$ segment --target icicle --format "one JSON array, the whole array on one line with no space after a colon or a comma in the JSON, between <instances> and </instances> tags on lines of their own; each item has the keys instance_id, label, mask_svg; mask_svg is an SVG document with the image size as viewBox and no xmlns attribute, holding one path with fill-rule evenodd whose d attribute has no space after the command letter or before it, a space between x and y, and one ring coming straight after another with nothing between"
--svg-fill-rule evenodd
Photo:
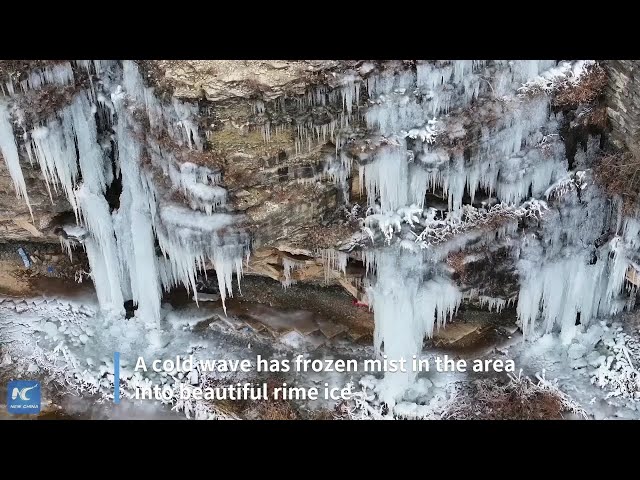
<instances>
[{"instance_id":1,"label":"icicle","mask_svg":"<svg viewBox=\"0 0 640 480\"><path fill-rule=\"evenodd\" d=\"M299 268L299 264L296 262L285 256L282 261L283 261L284 273L284 279L282 280L282 284L285 289L292 285L292 284L296 283L296 280L292 279L292 270Z\"/></svg>"},{"instance_id":2,"label":"icicle","mask_svg":"<svg viewBox=\"0 0 640 480\"><path fill-rule=\"evenodd\" d=\"M225 299L233 294L231 281L234 270L238 276L242 275L242 259L245 255L248 239L245 233L229 231L235 222L235 217L229 214L215 213L210 216L176 205L161 205L156 227L160 248L168 257L170 268L167 280L162 283L167 287L182 283L195 292L197 272L203 268L206 258L212 262L216 270L222 302L226 312Z\"/></svg>"},{"instance_id":3,"label":"icicle","mask_svg":"<svg viewBox=\"0 0 640 480\"><path fill-rule=\"evenodd\" d=\"M71 242L68 238L60 237L60 241L62 249L67 253L71 262L73 261L73 250Z\"/></svg>"},{"instance_id":4,"label":"icicle","mask_svg":"<svg viewBox=\"0 0 640 480\"><path fill-rule=\"evenodd\" d=\"M116 131L119 164L122 171L122 194L120 198L120 208L114 215L115 228L120 256L120 266L123 282L123 291L130 292L134 300L139 306L137 315L150 322L158 322L160 318L160 307L161 283L155 251L152 217L153 198L144 187L142 173L140 169L141 151L142 146L134 135L135 126L123 104L121 96L114 96L114 103L118 116ZM133 81L129 87L136 88L137 82Z\"/></svg>"},{"instance_id":5,"label":"icicle","mask_svg":"<svg viewBox=\"0 0 640 480\"><path fill-rule=\"evenodd\" d=\"M104 193L106 187L105 170L104 165L105 161L102 149L98 143L97 134L97 128L93 111L88 99L85 95L79 94L75 98L68 110L71 117L78 151L78 158L84 184L88 186L89 190L95 193Z\"/></svg>"},{"instance_id":6,"label":"icicle","mask_svg":"<svg viewBox=\"0 0 640 480\"><path fill-rule=\"evenodd\" d=\"M380 251L366 252L365 261L368 270L371 261L369 257L374 256L376 267L376 283L366 291L373 307L375 322L374 345L379 352L384 344L384 354L391 359L411 361L412 356L421 353L424 336L429 338L451 318L461 302L462 295L454 284L437 272L430 269L429 262L420 257L399 249L386 249ZM406 372L399 372L385 375L384 391L381 397L391 408L416 376L410 368Z\"/></svg>"},{"instance_id":7,"label":"icicle","mask_svg":"<svg viewBox=\"0 0 640 480\"><path fill-rule=\"evenodd\" d=\"M81 185L75 193L80 207L82 221L91 235L85 242L89 259L91 270L101 307L123 313L124 300L122 295L121 284L120 262L111 214L106 200L102 195L91 192L88 187Z\"/></svg>"},{"instance_id":8,"label":"icicle","mask_svg":"<svg viewBox=\"0 0 640 480\"><path fill-rule=\"evenodd\" d=\"M32 219L33 221L33 214L26 189L26 185L22 171L12 126L7 106L4 100L0 98L0 151L5 161L15 189L17 196L24 199L28 207Z\"/></svg>"},{"instance_id":9,"label":"icicle","mask_svg":"<svg viewBox=\"0 0 640 480\"><path fill-rule=\"evenodd\" d=\"M65 62L53 65L31 71L27 76L27 78L20 83L23 92L30 90L37 90L48 84L65 85L69 85L74 83L74 76L72 67L70 62Z\"/></svg>"},{"instance_id":10,"label":"icicle","mask_svg":"<svg viewBox=\"0 0 640 480\"><path fill-rule=\"evenodd\" d=\"M320 253L323 262L325 279L325 284L329 284L335 270L346 274L346 268L348 260L348 254L344 252L333 249L322 249Z\"/></svg>"},{"instance_id":11,"label":"icicle","mask_svg":"<svg viewBox=\"0 0 640 480\"><path fill-rule=\"evenodd\" d=\"M78 176L78 161L71 116L66 109L62 116L62 122L56 119L49 120L46 127L37 127L31 131L31 140L34 155L40 165L48 189L52 185L57 192L57 185L61 185L77 217L78 213L74 193L75 183Z\"/></svg>"},{"instance_id":12,"label":"icicle","mask_svg":"<svg viewBox=\"0 0 640 480\"><path fill-rule=\"evenodd\" d=\"M601 200L593 199L588 214L570 204L560 206L567 223L563 225L560 219L543 223L543 231L548 237L544 245L532 235L525 237L518 266L521 284L517 308L518 317L522 324L523 332L528 333L535 320L541 315L544 322L545 331L549 332L557 326L561 329L561 336L565 343L571 342L576 330L576 317L580 312L580 323L587 325L597 316L616 314L624 308L624 301L617 299L622 289L629 261L624 254L623 243L632 248L633 242L617 236L601 249L594 258L590 251L579 246L593 242L602 228L604 220L603 206L598 204Z\"/></svg>"},{"instance_id":13,"label":"icicle","mask_svg":"<svg viewBox=\"0 0 640 480\"><path fill-rule=\"evenodd\" d=\"M367 194L370 205L373 205L377 197L380 196L380 204L383 211L394 211L398 208L407 204L408 176L408 168L405 150L400 147L396 147L389 146L383 148L377 153L374 161L365 165L361 174L361 183L363 175Z\"/></svg>"},{"instance_id":14,"label":"icicle","mask_svg":"<svg viewBox=\"0 0 640 480\"><path fill-rule=\"evenodd\" d=\"M507 305L507 301L503 299L499 298L492 297L486 296L479 296L478 298L481 308L488 307L489 312L494 311L499 314Z\"/></svg>"},{"instance_id":15,"label":"icicle","mask_svg":"<svg viewBox=\"0 0 640 480\"><path fill-rule=\"evenodd\" d=\"M201 210L210 215L220 207L226 205L227 195L227 190L215 184L220 181L220 172L212 170L206 167L198 166L192 163L186 162L179 165L180 173L172 178L173 186L181 188L192 209L197 210Z\"/></svg>"}]
</instances>

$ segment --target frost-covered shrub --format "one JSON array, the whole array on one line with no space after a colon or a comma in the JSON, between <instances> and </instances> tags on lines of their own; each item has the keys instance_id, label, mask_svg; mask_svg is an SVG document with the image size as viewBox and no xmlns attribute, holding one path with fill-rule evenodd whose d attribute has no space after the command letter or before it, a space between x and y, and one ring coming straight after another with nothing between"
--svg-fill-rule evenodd
<instances>
[{"instance_id":1,"label":"frost-covered shrub","mask_svg":"<svg viewBox=\"0 0 640 480\"><path fill-rule=\"evenodd\" d=\"M562 108L574 108L582 104L588 104L593 102L602 94L607 83L607 76L605 71L599 64L593 64L585 66L585 71L578 79L578 83L569 82L565 83L563 87L558 89L553 99L553 105Z\"/></svg>"},{"instance_id":2,"label":"frost-covered shrub","mask_svg":"<svg viewBox=\"0 0 640 480\"><path fill-rule=\"evenodd\" d=\"M557 381L549 381L544 377L544 373L536 376L537 382L526 376L520 371L519 375L509 374L508 382L501 382L495 379L478 380L465 387L443 416L443 418L458 419L507 420L555 419L562 418L564 414L571 413L587 419L587 413L567 395L558 388Z\"/></svg>"},{"instance_id":3,"label":"frost-covered shrub","mask_svg":"<svg viewBox=\"0 0 640 480\"><path fill-rule=\"evenodd\" d=\"M619 197L621 198L624 211L628 214L633 214L638 207L638 203L637 199L640 194L640 159L629 152L622 153L613 153L602 156L597 162L594 168L595 178L600 186L610 195Z\"/></svg>"},{"instance_id":4,"label":"frost-covered shrub","mask_svg":"<svg viewBox=\"0 0 640 480\"><path fill-rule=\"evenodd\" d=\"M535 94L540 92L551 93L578 85L586 76L590 72L594 69L599 68L593 60L580 60L573 62L561 62L560 64L545 71L533 79L526 82L518 90L521 95Z\"/></svg>"},{"instance_id":5,"label":"frost-covered shrub","mask_svg":"<svg viewBox=\"0 0 640 480\"><path fill-rule=\"evenodd\" d=\"M609 354L600 356L597 360L599 364L592 374L591 383L610 391L605 398L618 397L640 400L640 372L636 369L636 365L640 364L640 343L633 337L623 332L621 326L614 331L608 331L601 340Z\"/></svg>"},{"instance_id":6,"label":"frost-covered shrub","mask_svg":"<svg viewBox=\"0 0 640 480\"><path fill-rule=\"evenodd\" d=\"M470 205L463 205L461 209L446 213L444 219L438 219L434 208L423 209L415 205L400 208L394 213L375 213L368 215L364 221L363 232L370 237L373 243L375 239L374 231L378 229L382 234L386 243L391 243L394 238L402 232L402 225L408 225L414 238L414 246L424 249L446 241L452 237L474 228L497 228L505 221L509 219L530 218L539 218L548 207L544 201L533 199L518 206L504 203L497 204L489 208L477 208ZM403 243L403 248L411 249L409 244Z\"/></svg>"},{"instance_id":7,"label":"frost-covered shrub","mask_svg":"<svg viewBox=\"0 0 640 480\"><path fill-rule=\"evenodd\" d=\"M520 372L517 376L510 373L507 379L483 379L468 383L459 382L450 384L443 390L433 391L429 399L419 403L412 401L402 401L396 404L391 411L379 398L381 382L370 376L362 377L360 391L356 391L351 399L339 405L339 417L353 420L408 419L474 419L493 420L558 419L569 413L582 418L588 418L584 409L558 388L557 380L550 381L545 378L544 372L533 380ZM423 386L428 384L430 388L421 388L427 393L431 388L431 382L425 379Z\"/></svg>"}]
</instances>

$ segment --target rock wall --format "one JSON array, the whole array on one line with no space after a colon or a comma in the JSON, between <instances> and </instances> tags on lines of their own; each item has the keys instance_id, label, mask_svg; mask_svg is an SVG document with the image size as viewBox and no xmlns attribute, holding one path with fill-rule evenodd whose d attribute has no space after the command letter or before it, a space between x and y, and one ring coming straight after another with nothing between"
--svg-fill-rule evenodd
<instances>
[{"instance_id":1,"label":"rock wall","mask_svg":"<svg viewBox=\"0 0 640 480\"><path fill-rule=\"evenodd\" d=\"M22 162L26 185L30 193L31 207L33 214L33 219L26 203L16 197L14 186L5 163L0 161L0 242L38 242L59 243L58 236L54 231L59 222L71 208L63 193L59 191L52 190L50 196L42 180L39 170L31 167L28 162Z\"/></svg>"},{"instance_id":2,"label":"rock wall","mask_svg":"<svg viewBox=\"0 0 640 480\"><path fill-rule=\"evenodd\" d=\"M608 83L606 93L608 115L611 125L609 139L619 148L623 150L629 150L636 158L640 158L640 60L612 60L603 62L608 74Z\"/></svg>"},{"instance_id":3,"label":"rock wall","mask_svg":"<svg viewBox=\"0 0 640 480\"><path fill-rule=\"evenodd\" d=\"M29 141L38 141L38 127L56 118L85 91L93 103L99 143L118 171L117 154L126 131L118 132L112 100L126 95L124 103L135 138L124 139L143 151L133 171L150 180L159 213L167 205L182 205L196 211L206 208L235 215L238 227L250 232L252 253L246 271L279 279L285 284L295 280L338 281L360 299L364 296L365 251L406 235L402 247L421 245L412 241L412 215L418 218L426 250L446 239L434 262L445 261L465 299L506 303L517 296L519 286L516 249L520 244L519 227L543 234L536 223L519 217L526 210L500 211L497 220L483 217L485 210L502 202L520 206L527 199L548 199L548 189L558 182L575 196L575 177L563 177L571 170L591 166L598 132L590 120L599 107L599 92L587 97L572 96L572 82L558 94L553 83L577 75L579 66L550 61L294 61L139 61L135 67L125 62L22 62L0 64L4 95L11 101L13 125L34 216L32 224L25 203L17 199L3 162L0 169L1 238L58 242L55 227L73 218L72 207L60 190L50 196L37 162L28 160ZM615 129L632 138L634 115L623 92L634 88L629 62L609 62L608 67L628 72L614 75L608 93L610 112L624 111ZM175 166L189 165L216 177L215 188L224 188L224 199L204 205L176 179ZM105 198L114 213L120 205L124 178L109 179ZM467 233L457 223L479 216L487 226ZM140 81L123 81L122 68L140 72ZM172 228L160 230L170 236Z\"/></svg>"},{"instance_id":4,"label":"rock wall","mask_svg":"<svg viewBox=\"0 0 640 480\"><path fill-rule=\"evenodd\" d=\"M191 103L199 113L194 117L195 127L204 138L204 144L196 151L163 141L163 146L172 150L178 162L188 162L223 173L227 193L226 210L242 214L246 225L252 232L252 249L271 252L274 248L314 257L319 248L327 247L353 232L340 211L344 191L325 175L327 160L326 145L320 143L301 151L294 124L270 129L260 118L260 106L270 99L304 95L310 85L321 82L331 83L332 73L357 62L319 61L284 62L274 61L142 61L138 64L147 86L152 86L159 101L170 104L177 98ZM54 190L55 182L47 186L38 163L28 160L26 153L29 142L22 143L19 131L24 131L25 140L29 128L45 123L71 102L74 94L81 89L92 90L91 82L103 83L93 71L77 63L70 63L71 80L44 78L58 66L64 71L66 62L7 61L0 65L4 93L12 100L14 126L22 170L33 214L33 220L25 202L17 197L5 162L0 163L0 241L34 241L59 242L55 229L73 218L72 206L60 188ZM276 269L263 269L260 261L248 270L282 279L282 258L278 253ZM104 116L109 98L98 99L99 107L96 118ZM117 178L110 200L112 207L117 206L119 182ZM314 265L309 276L316 280L325 280ZM166 177L166 172L151 172L158 178ZM295 276L305 275L306 268L301 268ZM108 130L100 140L109 142ZM104 118L98 122L98 128L106 122Z\"/></svg>"}]
</instances>

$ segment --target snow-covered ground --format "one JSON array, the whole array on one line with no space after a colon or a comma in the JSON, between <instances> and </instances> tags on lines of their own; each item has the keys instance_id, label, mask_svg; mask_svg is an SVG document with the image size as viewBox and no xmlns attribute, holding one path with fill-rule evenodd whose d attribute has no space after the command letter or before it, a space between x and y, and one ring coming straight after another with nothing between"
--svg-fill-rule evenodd
<instances>
[{"instance_id":1,"label":"snow-covered ground","mask_svg":"<svg viewBox=\"0 0 640 480\"><path fill-rule=\"evenodd\" d=\"M191 384L207 385L243 381L256 381L256 373L194 372L175 371L170 373L134 372L135 360L141 355L147 361L192 355L202 359L255 359L257 355L272 358L285 358L305 351L305 345L263 342L247 331L225 328L218 316L219 308L192 305L178 310L164 303L160 326L99 312L95 295L88 289L65 296L46 295L30 298L0 297L0 375L3 385L11 378L40 379L43 383L43 404L55 403L65 414L81 418L186 418L233 418L234 414L218 410L213 404L205 402L181 402L176 398L166 401L136 400L131 398L137 386ZM460 355L467 358L513 359L523 375L534 379L538 376L553 383L586 411L591 418L639 418L640 414L637 409L640 393L640 376L636 368L640 363L639 329L631 322L608 324L601 322L579 332L570 345L563 344L559 336L554 334L532 336L525 341L515 332L500 345L488 345L482 350ZM396 416L415 418L441 418L460 394L460 385L490 377L492 373L440 373L432 371L421 375L395 407ZM353 409L352 417L381 417L383 410L375 400L379 393L384 397L384 383L369 375L320 372L279 374L278 379L297 386L329 385L340 387L352 382L356 390L365 389L357 401L343 407ZM374 348L342 345L317 349L306 353L312 358L371 358ZM113 353L121 352L121 404L113 405ZM332 410L336 405L331 400L302 403L302 408ZM433 357L443 352L431 349L423 352L422 357Z\"/></svg>"},{"instance_id":2,"label":"snow-covered ground","mask_svg":"<svg viewBox=\"0 0 640 480\"><path fill-rule=\"evenodd\" d=\"M168 373L134 371L136 360L143 356L149 367L154 359L175 359L179 354L183 358L193 355L196 360L251 360L254 365L257 354L267 358L283 358L289 355L304 353L311 358L361 357L371 355L371 349L364 347L336 347L332 353L324 349L307 349L303 342L291 342L291 335L283 335L279 342L268 342L253 335L248 329L235 330L219 319L224 314L221 308L202 304L174 310L169 304L163 304L161 324L146 324L136 318L126 319L119 315L100 312L95 295L88 291L67 296L56 295L28 298L0 297L0 376L3 381L14 378L43 380L43 401L70 406L70 411L93 417L117 417L131 415L139 409L142 416L166 415L170 408L196 418L213 418L228 416L217 411L206 402L181 402L176 398L163 402L133 400L136 387L169 385L177 391L179 384L230 384L242 381L254 382L271 380L263 374L236 372L173 371ZM350 378L338 373L323 373L283 374L277 376L291 385L310 386L326 383L342 388ZM114 407L114 352L121 352L120 384L122 403ZM309 408L333 408L333 402L317 401L308 403ZM88 403L98 405L89 408Z\"/></svg>"},{"instance_id":3,"label":"snow-covered ground","mask_svg":"<svg viewBox=\"0 0 640 480\"><path fill-rule=\"evenodd\" d=\"M640 418L640 374L636 368L640 363L640 350L639 346L640 332L632 323L610 322L594 322L589 328L582 328L570 344L564 344L558 336L550 334L541 335L525 343L520 342L514 343L507 351L524 370L526 374L544 373L547 378L557 379L559 388L584 407L587 412L597 419Z\"/></svg>"}]
</instances>

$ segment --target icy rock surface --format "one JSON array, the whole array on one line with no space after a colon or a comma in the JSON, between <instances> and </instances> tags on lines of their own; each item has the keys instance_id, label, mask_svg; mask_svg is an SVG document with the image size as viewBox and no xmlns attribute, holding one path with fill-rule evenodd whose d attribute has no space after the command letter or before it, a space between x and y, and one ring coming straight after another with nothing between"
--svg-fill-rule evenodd
<instances>
[{"instance_id":1,"label":"icy rock surface","mask_svg":"<svg viewBox=\"0 0 640 480\"><path fill-rule=\"evenodd\" d=\"M234 231L235 217L229 213L213 213L226 204L226 190L220 186L221 176L219 172L187 162L179 163L164 142L162 149L157 140L166 133L176 148L201 150L203 145L198 129L197 106L174 99L168 103L158 100L152 87L145 86L135 62L78 61L75 68L84 68L91 79L90 88L78 90L67 104L36 125L27 125L20 111L13 112L25 133L21 143L29 162L39 164L47 188L64 191L76 215L77 220L90 235L77 239L86 249L97 294L102 308L122 315L124 301L131 299L139 306L136 315L149 322L159 321L161 292L180 283L195 290L195 280L198 270L215 267L223 300L233 292L231 277L234 272L241 278L242 260L248 252L248 236ZM11 110L19 93L12 84L6 84L7 96L0 98L0 147L18 194L29 202L21 169ZM38 89L47 84L65 85L74 82L73 69L71 63L63 63L32 72L21 85L22 91ZM106 198L107 189L119 176L123 187L116 208ZM159 198L175 190L183 192L190 209ZM159 182L154 179L154 172L144 165L147 158L164 178ZM72 243L65 238L62 244L71 255ZM162 255L155 253L158 244Z\"/></svg>"},{"instance_id":2,"label":"icy rock surface","mask_svg":"<svg viewBox=\"0 0 640 480\"><path fill-rule=\"evenodd\" d=\"M357 171L359 188L367 197L359 244L373 283L367 291L376 322L375 345L382 355L409 358L421 350L423 340L451 319L463 296L445 259L469 245L491 248L497 242L507 245L517 267L519 286L517 314L525 334L538 322L546 333L559 330L566 345L576 336L576 319L587 326L599 317L619 313L627 304L622 292L625 274L640 244L640 222L622 216L593 183L589 169L590 148L575 155L581 171L570 171L560 132L564 114L550 112L551 97L559 85L579 83L592 61L453 61L384 62L383 66L365 63L327 77L327 85L315 85L294 100L301 110L338 106L339 113L320 123L312 115L296 121L295 155L300 155L325 142L334 142L336 155L308 179L329 178L347 192L352 172ZM29 202L20 160L39 165L48 188L64 192L88 236L83 239L101 307L122 314L122 301L131 299L138 304L137 315L151 322L159 318L161 292L181 283L194 291L199 270L215 267L222 301L233 293L234 273L239 284L250 235L240 227L241 218L231 209L222 171L218 167L187 162L180 153L202 151L204 141L198 104L159 98L144 80L135 61L80 61L58 64L33 71L19 86L7 82L0 100L0 148L18 195ZM74 91L68 102L31 124L17 106L19 95L51 85L71 86L81 69L89 76L89 83ZM404 374L389 377L384 397L392 405L413 378ZM478 293L478 303L498 312L514 300ZM329 250L321 255L333 270L346 272L347 256ZM283 130L267 118L261 125L265 143L273 142ZM297 263L289 258L283 266L285 286L293 282ZM122 189L117 202L107 201L107 190L120 178ZM265 116L267 96L252 102L254 116ZM573 347L574 360L596 361ZM284 96L273 102L284 110Z\"/></svg>"},{"instance_id":3,"label":"icy rock surface","mask_svg":"<svg viewBox=\"0 0 640 480\"><path fill-rule=\"evenodd\" d=\"M392 357L408 357L421 350L423 337L430 337L456 308L461 298L445 272L433 267L450 253L464 248L467 243L490 245L506 237L516 264L521 287L517 302L518 318L526 335L539 317L547 333L559 329L566 344L576 335L576 319L587 326L596 318L617 313L626 307L621 294L626 271L637 248L638 230L633 219L616 219L616 209L597 188L587 171L570 172L560 131L562 115L550 113L550 95L561 85L577 85L592 61L563 62L548 61L418 62L416 69L401 66L366 77L369 100L364 119L374 136L358 156L360 189L366 192L369 208L362 229L377 248L386 245L383 250L363 254L376 269L376 282L368 293L376 321L376 346ZM390 380L385 400L391 403L410 382L410 375L401 374ZM499 311L512 299L497 299L479 295L480 304ZM490 223L496 235L484 237L473 232ZM438 206L429 200L428 193L444 196L446 203ZM587 149L576 162L584 166L593 152ZM535 227L518 232L519 221ZM470 145L465 151L455 144L466 139ZM614 233L601 244L597 243L608 231ZM575 362L585 361L574 347ZM415 283L411 272L420 272Z\"/></svg>"}]
</instances>

